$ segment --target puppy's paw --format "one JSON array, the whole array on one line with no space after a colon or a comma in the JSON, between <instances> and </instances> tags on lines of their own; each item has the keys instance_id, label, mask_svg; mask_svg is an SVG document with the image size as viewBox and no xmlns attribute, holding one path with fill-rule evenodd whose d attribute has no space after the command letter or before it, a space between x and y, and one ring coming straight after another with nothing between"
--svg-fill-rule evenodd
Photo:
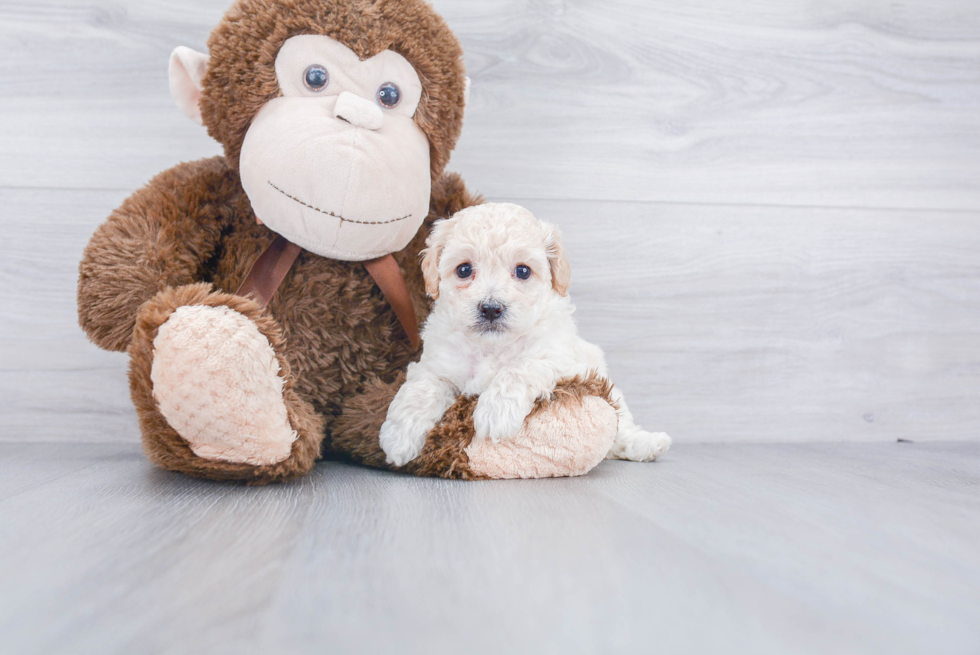
<instances>
[{"instance_id":1,"label":"puppy's paw","mask_svg":"<svg viewBox=\"0 0 980 655\"><path fill-rule=\"evenodd\" d=\"M387 419L383 424L380 431L379 440L382 449L385 453L387 463L397 466L401 466L415 459L420 453L424 445L427 432L417 429L413 430L409 427Z\"/></svg>"},{"instance_id":2,"label":"puppy's paw","mask_svg":"<svg viewBox=\"0 0 980 655\"><path fill-rule=\"evenodd\" d=\"M532 407L526 407L517 400L505 397L492 391L486 391L479 398L473 414L474 426L477 438L488 438L494 441L515 437L520 431Z\"/></svg>"},{"instance_id":3,"label":"puppy's paw","mask_svg":"<svg viewBox=\"0 0 980 655\"><path fill-rule=\"evenodd\" d=\"M611 459L619 459L642 462L654 461L664 453L670 446L673 440L664 432L654 433L648 432L639 428L635 428L627 433L617 435L616 440L607 457Z\"/></svg>"}]
</instances>

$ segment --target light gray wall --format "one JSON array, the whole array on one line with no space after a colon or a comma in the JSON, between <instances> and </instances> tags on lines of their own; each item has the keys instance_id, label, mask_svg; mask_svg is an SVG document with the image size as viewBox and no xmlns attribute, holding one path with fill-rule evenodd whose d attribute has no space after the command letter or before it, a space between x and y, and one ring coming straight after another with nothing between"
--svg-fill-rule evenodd
<instances>
[{"instance_id":1,"label":"light gray wall","mask_svg":"<svg viewBox=\"0 0 980 655\"><path fill-rule=\"evenodd\" d=\"M641 422L686 441L969 440L980 435L980 7L974 0L851 1L591 0L440 0L435 3L462 40L474 89L463 136L451 166L491 199L517 201L563 226L573 259L573 288L583 333L606 348L613 373ZM75 326L74 285L79 254L93 229L133 190L175 163L218 153L218 146L177 111L166 92L168 52L180 43L201 49L227 2L90 2L4 0L0 8L0 238L0 440L131 441L139 438L126 386L125 356L97 351Z\"/></svg>"}]
</instances>

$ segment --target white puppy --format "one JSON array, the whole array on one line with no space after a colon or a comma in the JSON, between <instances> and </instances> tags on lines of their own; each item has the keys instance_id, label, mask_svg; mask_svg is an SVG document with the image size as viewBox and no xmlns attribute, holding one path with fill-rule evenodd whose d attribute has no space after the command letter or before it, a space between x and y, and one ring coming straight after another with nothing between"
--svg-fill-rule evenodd
<instances>
[{"instance_id":1,"label":"white puppy","mask_svg":"<svg viewBox=\"0 0 980 655\"><path fill-rule=\"evenodd\" d=\"M574 307L567 296L571 270L563 251L558 230L554 226L537 220L529 211L517 205L488 203L462 210L450 219L435 223L421 261L427 293L436 300L423 330L424 350L419 362L408 366L406 381L392 401L380 433L380 442L390 464L403 465L419 455L427 435L460 394L479 396L473 419L477 438L506 439L516 435L538 399L550 397L560 379L594 371L606 378L607 368L602 349L579 338L572 316ZM635 424L621 393L614 386L611 397L618 405L618 434L608 457L650 462L666 451L672 441L666 433L648 433Z\"/></svg>"}]
</instances>

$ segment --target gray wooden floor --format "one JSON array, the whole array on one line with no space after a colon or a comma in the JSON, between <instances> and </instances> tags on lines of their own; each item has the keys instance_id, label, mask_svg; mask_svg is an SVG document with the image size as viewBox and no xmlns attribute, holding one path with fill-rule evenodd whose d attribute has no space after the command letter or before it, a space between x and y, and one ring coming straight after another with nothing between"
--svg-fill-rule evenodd
<instances>
[{"instance_id":1,"label":"gray wooden floor","mask_svg":"<svg viewBox=\"0 0 980 655\"><path fill-rule=\"evenodd\" d=\"M485 484L416 480L328 462L294 484L258 489L204 483L155 470L138 452L138 432L126 385L126 356L97 351L76 326L74 299L78 260L89 235L117 204L160 170L218 152L218 146L175 108L167 93L167 57L176 44L201 48L229 0L0 0L0 457L0 653L509 652L978 653L980 641L980 4L973 0L822 0L690 0L434 0L463 43L474 88L461 141L450 166L491 199L518 201L564 228L581 331L606 349L611 369L641 423L673 434L677 445L655 466L607 462L583 479Z\"/></svg>"},{"instance_id":2,"label":"gray wooden floor","mask_svg":"<svg viewBox=\"0 0 980 655\"><path fill-rule=\"evenodd\" d=\"M321 464L309 478L281 486L252 489L195 481L155 469L129 444L0 444L0 652L9 653L489 653L977 653L980 638L980 444L681 444L659 464L606 462L585 479L474 483L417 479L332 463Z\"/></svg>"}]
</instances>

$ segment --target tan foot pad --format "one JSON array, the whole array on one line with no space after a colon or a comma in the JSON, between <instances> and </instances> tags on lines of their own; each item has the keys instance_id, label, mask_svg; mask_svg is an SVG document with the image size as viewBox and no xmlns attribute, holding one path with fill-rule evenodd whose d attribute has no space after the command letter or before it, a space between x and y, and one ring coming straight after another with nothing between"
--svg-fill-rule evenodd
<instances>
[{"instance_id":1,"label":"tan foot pad","mask_svg":"<svg viewBox=\"0 0 980 655\"><path fill-rule=\"evenodd\" d=\"M154 342L154 357L151 373L154 397L164 418L190 446L197 456L208 459L262 466L284 461L289 455L297 434L290 426L283 398L284 379L279 375L280 366L270 343L251 320L225 306L214 307L194 305L178 307L160 328Z\"/></svg>"},{"instance_id":2,"label":"tan foot pad","mask_svg":"<svg viewBox=\"0 0 980 655\"><path fill-rule=\"evenodd\" d=\"M517 478L540 478L584 475L602 461L614 442L618 421L616 412L605 399L593 396L587 396L582 399L580 407L574 409L561 405L554 405L551 410L534 413L527 419L523 429L515 438L494 443L483 439L474 440L466 449L471 470L477 474L496 479Z\"/></svg>"}]
</instances>

